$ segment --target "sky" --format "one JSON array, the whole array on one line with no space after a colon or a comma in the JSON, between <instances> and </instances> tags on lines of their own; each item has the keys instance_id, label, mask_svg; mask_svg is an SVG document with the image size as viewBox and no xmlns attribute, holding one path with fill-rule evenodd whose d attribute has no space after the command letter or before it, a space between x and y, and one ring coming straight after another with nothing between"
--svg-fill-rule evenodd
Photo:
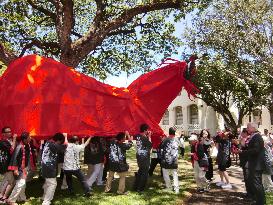
<instances>
[{"instance_id":1,"label":"sky","mask_svg":"<svg viewBox=\"0 0 273 205\"><path fill-rule=\"evenodd\" d=\"M138 72L134 74L131 74L127 79L127 75L124 71L121 75L117 76L108 76L104 83L109 84L113 86L120 87L125 87L129 86L131 82L132 82L139 77L142 73L143 72ZM187 14L189 15L186 15L185 20L176 24L176 30L174 34L176 36L181 38L182 40L182 35L183 31L185 28L186 24L188 24L191 20L192 19L191 14ZM173 55L169 56L169 58L173 58L178 60L182 60L181 57L183 48L179 48L178 53L178 55ZM160 64L161 62L161 61L157 63Z\"/></svg>"}]
</instances>

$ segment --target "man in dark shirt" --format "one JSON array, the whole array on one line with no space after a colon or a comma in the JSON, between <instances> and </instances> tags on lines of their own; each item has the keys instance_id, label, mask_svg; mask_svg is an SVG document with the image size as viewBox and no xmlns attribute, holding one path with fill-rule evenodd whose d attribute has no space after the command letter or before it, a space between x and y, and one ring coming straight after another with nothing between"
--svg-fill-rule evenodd
<instances>
[{"instance_id":1,"label":"man in dark shirt","mask_svg":"<svg viewBox=\"0 0 273 205\"><path fill-rule=\"evenodd\" d=\"M246 165L248 160L248 156L246 154L241 153L239 154L240 164L241 168L242 166L244 181L246 190L246 194L245 197L247 198L251 198L255 195L251 192L250 186L249 186L247 178L248 178L248 168L247 170ZM242 151L246 151L248 149L248 145L250 138L250 137L248 133L246 128L244 128L240 134L240 148Z\"/></svg>"},{"instance_id":2,"label":"man in dark shirt","mask_svg":"<svg viewBox=\"0 0 273 205\"><path fill-rule=\"evenodd\" d=\"M262 175L264 167L264 142L261 135L257 130L259 126L255 123L248 123L247 128L248 133L252 136L249 137L251 138L248 144L248 149L246 150L241 151L242 156L246 155L248 160L247 164L248 170L248 175L247 179L252 193L254 194L255 200L257 205L262 205L266 204L264 188L263 189L262 179Z\"/></svg>"},{"instance_id":3,"label":"man in dark shirt","mask_svg":"<svg viewBox=\"0 0 273 205\"><path fill-rule=\"evenodd\" d=\"M42 153L41 165L42 167L42 175L45 179L45 182L43 186L44 191L43 198L42 196L43 201L42 205L50 205L54 195L57 184L56 178L57 176L58 154L63 152L65 151L65 147L64 143L67 144L67 134L57 133L56 133L51 140L47 141L44 146Z\"/></svg>"},{"instance_id":4,"label":"man in dark shirt","mask_svg":"<svg viewBox=\"0 0 273 205\"><path fill-rule=\"evenodd\" d=\"M28 172L28 166L30 166L30 156L31 152L29 143L31 139L28 132L23 132L20 137L20 142L16 147L12 155L10 163L8 169L13 171L13 174L15 178L16 182L16 183L12 191L12 192L7 200L7 204L12 204L10 205L16 204L18 197L23 193L21 192L25 190L26 184L26 179Z\"/></svg>"},{"instance_id":5,"label":"man in dark shirt","mask_svg":"<svg viewBox=\"0 0 273 205\"><path fill-rule=\"evenodd\" d=\"M175 129L171 127L169 130L169 136L163 140L163 141L160 147L161 167L162 167L163 175L166 186L166 188L172 190L169 172L171 172L173 176L173 184L175 193L178 194L179 192L179 186L177 169L178 167L178 155L179 143L178 139L175 138Z\"/></svg>"},{"instance_id":6,"label":"man in dark shirt","mask_svg":"<svg viewBox=\"0 0 273 205\"><path fill-rule=\"evenodd\" d=\"M125 189L125 178L127 174L129 167L129 166L126 161L126 151L130 149L133 145L132 141L132 137L130 137L129 133L126 131L125 133L121 132L116 136L116 140L112 140L110 143L109 148L109 165L108 163L109 172L106 184L105 191L106 193L111 192L111 186L115 171L119 176L119 184L117 193L120 194L126 194ZM129 137L128 138L128 143L125 143L125 136Z\"/></svg>"},{"instance_id":7,"label":"man in dark shirt","mask_svg":"<svg viewBox=\"0 0 273 205\"><path fill-rule=\"evenodd\" d=\"M136 172L136 177L135 181L134 188L137 192L143 192L147 182L149 169L150 165L150 152L152 147L151 138L151 131L149 131L149 126L146 124L142 124L140 127L140 134L136 135L136 153L137 163L139 168L137 174Z\"/></svg>"},{"instance_id":8,"label":"man in dark shirt","mask_svg":"<svg viewBox=\"0 0 273 205\"><path fill-rule=\"evenodd\" d=\"M93 138L92 138L90 143L86 146L85 151L85 158L87 158L86 161L88 161L88 166L90 166L90 164L93 168L93 171L87 179L87 182L88 186L92 187L93 183L97 180L98 183L99 179L99 176L100 174L103 170L104 155L104 151L101 142L100 144L100 139L99 137L95 137Z\"/></svg>"},{"instance_id":9,"label":"man in dark shirt","mask_svg":"<svg viewBox=\"0 0 273 205\"><path fill-rule=\"evenodd\" d=\"M3 203L8 197L8 196L14 185L14 179L13 172L8 170L8 168L12 154L16 145L16 139L17 135L16 134L12 135L11 128L9 127L3 127L2 130L2 138L0 142L0 174L4 175L3 176L3 179L0 188L0 199Z\"/></svg>"}]
</instances>

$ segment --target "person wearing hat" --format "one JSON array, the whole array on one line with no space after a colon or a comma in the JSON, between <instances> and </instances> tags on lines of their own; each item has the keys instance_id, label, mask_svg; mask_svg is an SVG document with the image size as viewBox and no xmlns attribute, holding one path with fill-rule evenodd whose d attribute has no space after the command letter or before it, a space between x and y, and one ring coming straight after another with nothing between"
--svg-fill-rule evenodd
<instances>
[{"instance_id":1,"label":"person wearing hat","mask_svg":"<svg viewBox=\"0 0 273 205\"><path fill-rule=\"evenodd\" d=\"M173 127L169 128L169 136L165 138L161 144L160 149L161 166L162 168L163 176L167 190L172 190L172 188L170 178L170 173L172 173L173 179L173 185L174 191L177 195L179 192L179 185L177 169L178 167L178 157L179 143L177 139L175 138L175 134L176 130Z\"/></svg>"}]
</instances>

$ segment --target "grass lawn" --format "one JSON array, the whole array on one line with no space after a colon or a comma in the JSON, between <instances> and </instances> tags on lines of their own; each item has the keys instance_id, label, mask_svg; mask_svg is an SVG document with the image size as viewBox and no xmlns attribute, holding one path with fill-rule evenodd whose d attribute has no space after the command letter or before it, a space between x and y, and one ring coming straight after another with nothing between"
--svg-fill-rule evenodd
<instances>
[{"instance_id":1,"label":"grass lawn","mask_svg":"<svg viewBox=\"0 0 273 205\"><path fill-rule=\"evenodd\" d=\"M266 196L266 201L268 205L273 204L273 193L269 193L271 194L267 193Z\"/></svg>"},{"instance_id":2,"label":"grass lawn","mask_svg":"<svg viewBox=\"0 0 273 205\"><path fill-rule=\"evenodd\" d=\"M130 168L126 182L126 189L129 193L123 196L115 194L116 193L108 194L104 193L104 186L93 186L93 194L89 198L83 197L83 191L79 183L74 179L75 196L70 196L58 186L55 193L53 204L58 205L64 205L73 204L77 205L81 204L104 205L153 205L171 205L178 204L182 205L185 199L191 195L196 186L193 177L192 167L186 154L185 160L179 159L179 177L180 193L176 194L164 191L165 188L163 179L160 175L160 170L159 165L157 166L153 176L149 178L146 190L142 195L132 191L134 180L134 172L138 170L135 157L135 149L132 149L127 152L127 158ZM43 193L42 187L43 183L36 178L28 184L27 183L26 194L29 199L30 200L24 204L33 205L41 205L41 197ZM267 200L267 204L273 204L273 194L266 194ZM116 192L118 184L118 179L115 179L112 184L112 190ZM186 153L190 152L188 145L186 148Z\"/></svg>"},{"instance_id":3,"label":"grass lawn","mask_svg":"<svg viewBox=\"0 0 273 205\"><path fill-rule=\"evenodd\" d=\"M93 186L93 193L91 197L87 198L82 196L83 192L80 185L75 178L73 181L76 195L74 196L70 196L58 186L56 190L53 203L57 205L76 204L84 204L117 205L131 205L160 204L165 205L178 204L182 204L185 197L190 194L188 190L194 186L193 174L192 172L191 163L188 161L180 159L179 162L179 175L180 193L176 194L162 190L165 188L163 179L160 175L160 170L159 165L157 166L153 176L149 178L147 189L143 194L138 194L137 192L133 192L132 189L134 181L134 172L138 170L135 155L135 149L132 149L127 152L127 160L130 166L130 170L126 179L126 190L128 191L128 195L123 195L123 196L115 194L118 184L118 179L115 179L112 184L112 189L114 193L110 194L104 193L104 186ZM26 193L30 200L24 204L41 205L41 197L43 193L42 182L35 178L34 180L27 184Z\"/></svg>"}]
</instances>

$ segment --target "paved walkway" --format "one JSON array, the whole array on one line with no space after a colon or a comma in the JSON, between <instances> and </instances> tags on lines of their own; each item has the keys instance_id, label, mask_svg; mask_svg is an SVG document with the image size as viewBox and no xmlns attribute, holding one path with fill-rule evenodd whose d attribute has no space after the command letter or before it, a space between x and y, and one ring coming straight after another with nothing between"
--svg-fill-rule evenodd
<instances>
[{"instance_id":1,"label":"paved walkway","mask_svg":"<svg viewBox=\"0 0 273 205\"><path fill-rule=\"evenodd\" d=\"M224 190L216 186L215 183L220 181L220 178L217 172L217 170L215 170L214 175L215 179L212 183L210 192L206 193L199 194L195 191L197 190L192 190L192 196L187 200L186 205L221 205L225 204L242 205L247 205L251 203L247 201L243 198L245 191L244 182L242 181L243 179L242 169L238 166L231 166L228 170L229 175L230 177L230 181L233 187L231 190Z\"/></svg>"}]
</instances>

